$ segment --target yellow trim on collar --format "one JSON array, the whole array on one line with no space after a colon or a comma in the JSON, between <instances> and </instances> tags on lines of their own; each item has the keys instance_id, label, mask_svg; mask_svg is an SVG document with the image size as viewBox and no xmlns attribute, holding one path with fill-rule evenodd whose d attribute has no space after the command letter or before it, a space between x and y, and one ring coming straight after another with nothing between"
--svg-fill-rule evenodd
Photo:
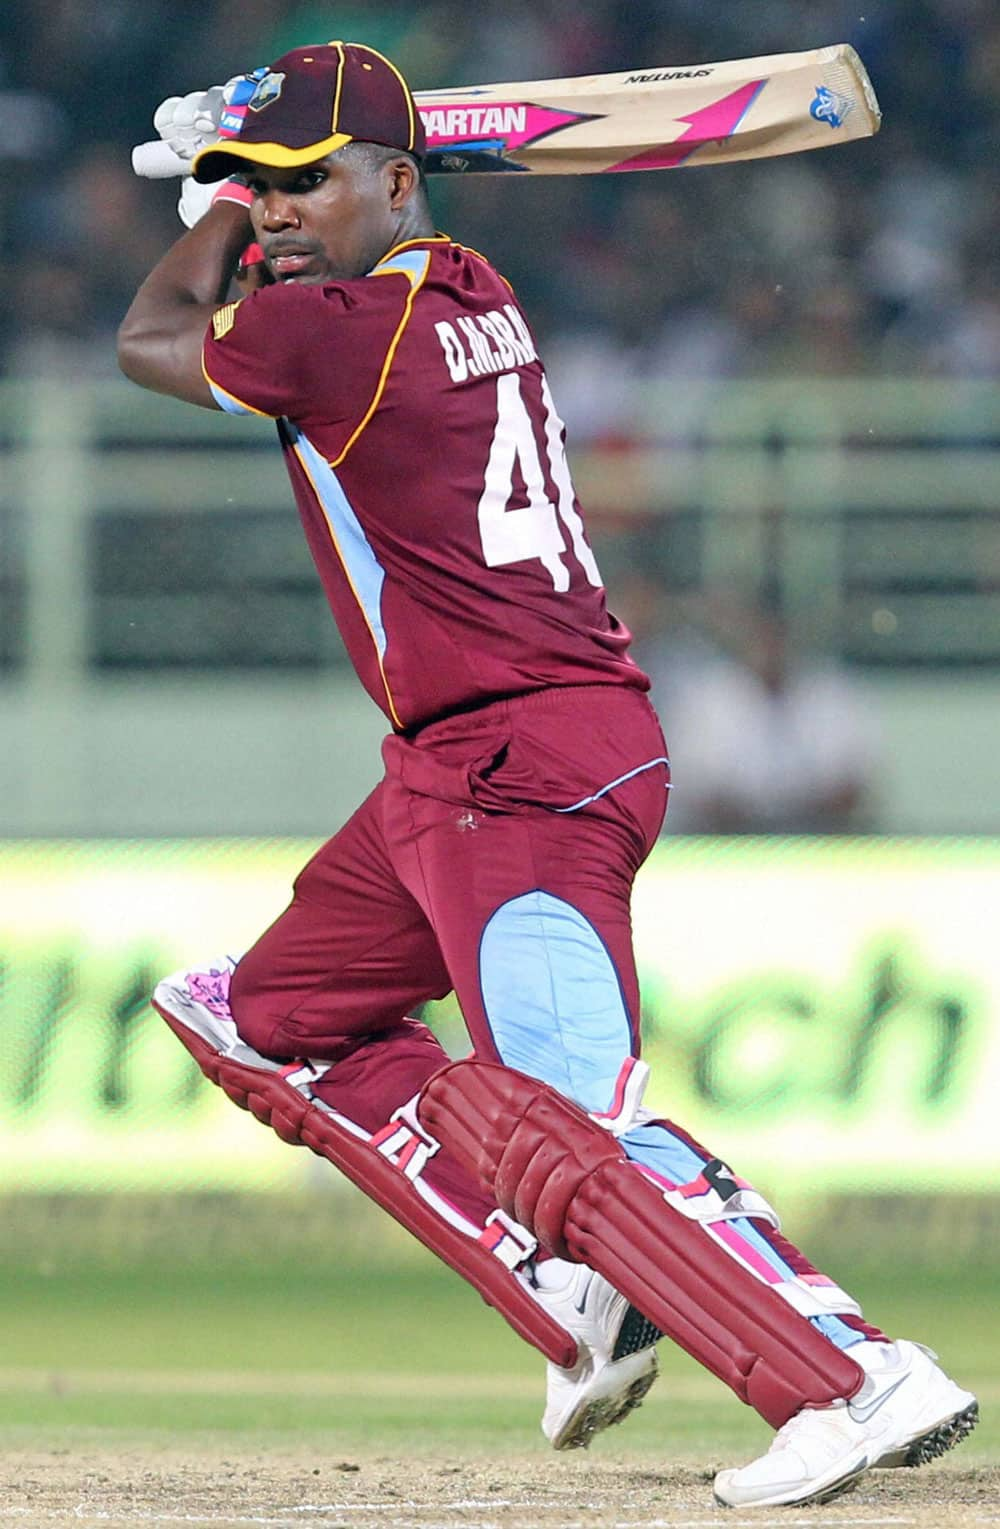
<instances>
[{"instance_id":1,"label":"yellow trim on collar","mask_svg":"<svg viewBox=\"0 0 1000 1529\"><path fill-rule=\"evenodd\" d=\"M439 243L451 244L453 241L445 234L436 234L429 236L419 236L409 240L403 241L389 249L385 255L381 257L369 274L374 274L379 267L399 253L410 248Z\"/></svg>"}]
</instances>

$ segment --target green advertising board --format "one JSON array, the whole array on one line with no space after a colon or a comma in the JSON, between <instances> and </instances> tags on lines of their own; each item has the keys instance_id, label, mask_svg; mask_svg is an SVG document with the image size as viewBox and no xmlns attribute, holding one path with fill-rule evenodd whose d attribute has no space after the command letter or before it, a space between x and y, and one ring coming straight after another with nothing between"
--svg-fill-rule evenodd
<instances>
[{"instance_id":1,"label":"green advertising board","mask_svg":"<svg viewBox=\"0 0 1000 1529\"><path fill-rule=\"evenodd\" d=\"M780 1189L992 1188L1000 1171L1000 1026L993 1022L1000 998L1000 954L986 923L1000 892L1000 841L774 840L664 840L638 878L634 908L635 939L643 987L645 1055L654 1073L646 1103L681 1124L745 1174ZM246 947L286 904L292 877L315 845L285 840L0 844L0 1179L3 1189L288 1188L334 1172L305 1152L289 1149L211 1088L147 1003L159 975ZM463 1045L458 1017L447 1002L425 1014L449 1044Z\"/></svg>"}]
</instances>

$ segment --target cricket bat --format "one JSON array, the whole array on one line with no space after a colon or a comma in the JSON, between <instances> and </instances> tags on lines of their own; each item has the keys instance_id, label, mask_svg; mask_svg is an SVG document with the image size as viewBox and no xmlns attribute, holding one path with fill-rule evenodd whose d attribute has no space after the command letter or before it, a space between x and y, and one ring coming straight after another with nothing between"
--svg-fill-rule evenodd
<instances>
[{"instance_id":1,"label":"cricket bat","mask_svg":"<svg viewBox=\"0 0 1000 1529\"><path fill-rule=\"evenodd\" d=\"M882 119L875 93L861 59L851 45L841 44L811 51L681 67L666 66L545 81L470 86L414 94L427 134L426 170L431 173L512 172L575 174L665 169L791 154L875 135ZM133 150L133 166L139 174L176 173L176 161L165 145L148 144ZM158 172L153 166L169 155L173 169Z\"/></svg>"}]
</instances>

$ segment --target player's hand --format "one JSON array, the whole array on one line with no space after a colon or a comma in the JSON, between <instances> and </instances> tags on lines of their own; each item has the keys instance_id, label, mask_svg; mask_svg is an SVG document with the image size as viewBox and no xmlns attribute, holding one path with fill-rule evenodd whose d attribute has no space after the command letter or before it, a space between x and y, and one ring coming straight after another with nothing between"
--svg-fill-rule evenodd
<instances>
[{"instance_id":1,"label":"player's hand","mask_svg":"<svg viewBox=\"0 0 1000 1529\"><path fill-rule=\"evenodd\" d=\"M153 117L153 125L160 137L174 153L180 165L179 174L188 173L191 161L200 150L219 139L219 124L223 108L224 86L218 85L182 96L170 96L158 106Z\"/></svg>"},{"instance_id":2,"label":"player's hand","mask_svg":"<svg viewBox=\"0 0 1000 1529\"><path fill-rule=\"evenodd\" d=\"M204 216L212 205L219 201L226 201L239 204L249 209L254 197L239 179L231 178L212 183L199 183L190 175L183 182L177 209L179 218L189 230Z\"/></svg>"},{"instance_id":3,"label":"player's hand","mask_svg":"<svg viewBox=\"0 0 1000 1529\"><path fill-rule=\"evenodd\" d=\"M153 125L162 140L176 156L179 174L189 174L190 162L203 148L238 134L249 102L267 69L260 68L251 72L232 77L225 85L215 85L204 91L191 92L184 96L170 96L154 112Z\"/></svg>"},{"instance_id":4,"label":"player's hand","mask_svg":"<svg viewBox=\"0 0 1000 1529\"><path fill-rule=\"evenodd\" d=\"M217 128L217 139L221 140L237 136L240 130L248 108L248 104L256 92L258 84L268 75L268 67L259 67L255 70L231 78L222 89L222 99Z\"/></svg>"},{"instance_id":5,"label":"player's hand","mask_svg":"<svg viewBox=\"0 0 1000 1529\"><path fill-rule=\"evenodd\" d=\"M212 204L215 193L220 189L221 182L209 183L196 182L190 174L183 181L177 208L177 213L182 223L190 230L208 211Z\"/></svg>"},{"instance_id":6,"label":"player's hand","mask_svg":"<svg viewBox=\"0 0 1000 1529\"><path fill-rule=\"evenodd\" d=\"M238 287L243 295L247 295L266 286L274 284L274 279L271 275L264 260L263 252L259 244L253 242L244 253L235 279Z\"/></svg>"}]
</instances>

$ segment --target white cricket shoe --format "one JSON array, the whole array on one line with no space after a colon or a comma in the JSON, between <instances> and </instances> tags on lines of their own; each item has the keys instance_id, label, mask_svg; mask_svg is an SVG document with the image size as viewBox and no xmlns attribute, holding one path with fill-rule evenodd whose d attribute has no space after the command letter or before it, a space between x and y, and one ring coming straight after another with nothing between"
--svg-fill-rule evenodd
<instances>
[{"instance_id":1,"label":"white cricket shoe","mask_svg":"<svg viewBox=\"0 0 1000 1529\"><path fill-rule=\"evenodd\" d=\"M163 979L154 990L153 1005L161 1014L179 1022L224 1056L248 1066L269 1072L279 1072L284 1064L261 1055L240 1037L233 1019L229 999L230 986L239 958L228 954L206 962L200 966L180 970Z\"/></svg>"},{"instance_id":2,"label":"white cricket shoe","mask_svg":"<svg viewBox=\"0 0 1000 1529\"><path fill-rule=\"evenodd\" d=\"M655 1344L660 1332L602 1277L588 1267L552 1259L539 1266L533 1282L538 1300L577 1339L580 1357L571 1369L547 1364L547 1400L541 1429L555 1450L586 1448L595 1434L620 1421L638 1407L657 1377L658 1365Z\"/></svg>"},{"instance_id":3,"label":"white cricket shoe","mask_svg":"<svg viewBox=\"0 0 1000 1529\"><path fill-rule=\"evenodd\" d=\"M977 1423L978 1407L975 1397L952 1382L933 1360L937 1357L921 1345L902 1340L892 1344L862 1343L850 1351L868 1373L862 1387L851 1399L821 1408L804 1408L779 1430L767 1453L743 1468L722 1471L714 1478L715 1499L722 1505L744 1507L825 1502L850 1488L872 1466L920 1465L947 1451L967 1436Z\"/></svg>"}]
</instances>

